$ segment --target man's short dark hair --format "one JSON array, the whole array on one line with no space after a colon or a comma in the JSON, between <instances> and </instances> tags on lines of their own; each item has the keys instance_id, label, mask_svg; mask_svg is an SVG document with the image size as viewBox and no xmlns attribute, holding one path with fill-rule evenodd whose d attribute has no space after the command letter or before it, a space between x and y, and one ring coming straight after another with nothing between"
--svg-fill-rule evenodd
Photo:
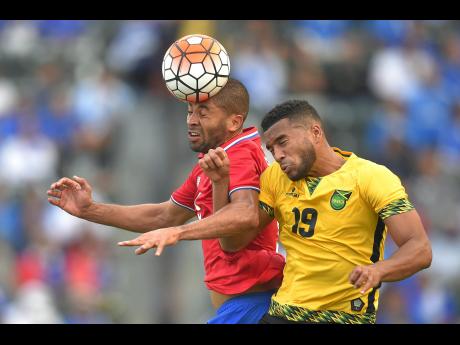
<instances>
[{"instance_id":1,"label":"man's short dark hair","mask_svg":"<svg viewBox=\"0 0 460 345\"><path fill-rule=\"evenodd\" d=\"M305 100L289 100L277 105L265 115L262 121L261 125L263 132L267 131L269 128L279 121L283 119L287 118L291 121L295 120L299 121L304 121L313 120L319 122L322 127L322 122L315 108Z\"/></svg>"},{"instance_id":2,"label":"man's short dark hair","mask_svg":"<svg viewBox=\"0 0 460 345\"><path fill-rule=\"evenodd\" d=\"M247 90L245 86L238 80L231 78L229 78L225 86L215 95L211 99L217 106L223 108L227 114L239 114L243 115L243 119L245 120L248 114L249 108L249 95Z\"/></svg>"}]
</instances>

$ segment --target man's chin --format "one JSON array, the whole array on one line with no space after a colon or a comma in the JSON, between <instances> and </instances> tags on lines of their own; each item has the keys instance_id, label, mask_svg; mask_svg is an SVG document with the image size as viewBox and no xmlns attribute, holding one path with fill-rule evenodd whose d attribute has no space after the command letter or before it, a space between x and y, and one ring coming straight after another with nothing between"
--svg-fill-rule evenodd
<instances>
[{"instance_id":1,"label":"man's chin","mask_svg":"<svg viewBox=\"0 0 460 345\"><path fill-rule=\"evenodd\" d=\"M297 181L301 180L305 177L304 174L300 174L295 172L291 172L287 174L288 178L292 181Z\"/></svg>"},{"instance_id":2,"label":"man's chin","mask_svg":"<svg viewBox=\"0 0 460 345\"><path fill-rule=\"evenodd\" d=\"M192 151L199 153L208 153L206 152L208 151L204 152L204 149L202 145L194 143L189 142L189 146Z\"/></svg>"}]
</instances>

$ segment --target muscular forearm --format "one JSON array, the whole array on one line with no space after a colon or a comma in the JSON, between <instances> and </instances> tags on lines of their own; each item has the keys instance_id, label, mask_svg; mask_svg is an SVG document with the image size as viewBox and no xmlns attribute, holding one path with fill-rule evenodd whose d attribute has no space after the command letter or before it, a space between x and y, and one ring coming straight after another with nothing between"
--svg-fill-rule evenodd
<instances>
[{"instance_id":1,"label":"muscular forearm","mask_svg":"<svg viewBox=\"0 0 460 345\"><path fill-rule=\"evenodd\" d=\"M428 242L420 242L414 239L408 241L395 252L391 257L386 260L381 261L374 264L380 272L382 282L398 281L406 278L416 273L417 272L430 266L432 257L431 248Z\"/></svg>"},{"instance_id":2,"label":"muscular forearm","mask_svg":"<svg viewBox=\"0 0 460 345\"><path fill-rule=\"evenodd\" d=\"M213 190L213 213L215 213L219 210L221 209L229 203L228 194L228 187L229 183L228 179L224 179L218 182L213 182L212 186Z\"/></svg>"},{"instance_id":3,"label":"muscular forearm","mask_svg":"<svg viewBox=\"0 0 460 345\"><path fill-rule=\"evenodd\" d=\"M224 238L241 235L252 229L257 228L258 224L257 210L256 206L252 205L236 203L232 202L211 216L195 222L180 226L179 229L179 240L190 240L205 239Z\"/></svg>"},{"instance_id":4,"label":"muscular forearm","mask_svg":"<svg viewBox=\"0 0 460 345\"><path fill-rule=\"evenodd\" d=\"M164 227L178 225L174 223L174 221L167 216L167 208L166 203L158 204L145 204L126 206L113 204L93 203L90 207L81 214L81 218L85 219L92 222L115 227L135 232L142 233Z\"/></svg>"}]
</instances>

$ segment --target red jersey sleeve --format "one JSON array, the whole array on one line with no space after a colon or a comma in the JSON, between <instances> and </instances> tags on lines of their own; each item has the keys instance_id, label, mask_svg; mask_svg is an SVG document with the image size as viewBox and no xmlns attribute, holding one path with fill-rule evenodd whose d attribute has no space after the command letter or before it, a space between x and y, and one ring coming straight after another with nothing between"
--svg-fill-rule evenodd
<instances>
[{"instance_id":1,"label":"red jersey sleeve","mask_svg":"<svg viewBox=\"0 0 460 345\"><path fill-rule=\"evenodd\" d=\"M196 182L196 169L193 169L189 176L179 188L172 193L171 197L171 201L178 205L187 209L195 213L194 201L197 189Z\"/></svg>"},{"instance_id":2,"label":"red jersey sleeve","mask_svg":"<svg viewBox=\"0 0 460 345\"><path fill-rule=\"evenodd\" d=\"M227 153L230 160L230 173L229 196L235 191L243 189L253 189L260 193L260 175L264 169L261 159L263 160L263 153L258 151L259 149L250 144L243 149L239 148L234 150L230 150Z\"/></svg>"}]
</instances>

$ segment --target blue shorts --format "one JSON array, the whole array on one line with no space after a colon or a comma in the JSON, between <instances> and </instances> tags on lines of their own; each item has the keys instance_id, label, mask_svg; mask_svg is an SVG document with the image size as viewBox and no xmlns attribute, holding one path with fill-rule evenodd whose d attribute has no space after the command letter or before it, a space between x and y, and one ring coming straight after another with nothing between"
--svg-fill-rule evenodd
<instances>
[{"instance_id":1,"label":"blue shorts","mask_svg":"<svg viewBox=\"0 0 460 345\"><path fill-rule=\"evenodd\" d=\"M215 316L206 323L210 324L257 324L263 316L268 311L272 295L274 294L276 290L271 290L263 292L250 293L231 298L222 304L216 312Z\"/></svg>"}]
</instances>

